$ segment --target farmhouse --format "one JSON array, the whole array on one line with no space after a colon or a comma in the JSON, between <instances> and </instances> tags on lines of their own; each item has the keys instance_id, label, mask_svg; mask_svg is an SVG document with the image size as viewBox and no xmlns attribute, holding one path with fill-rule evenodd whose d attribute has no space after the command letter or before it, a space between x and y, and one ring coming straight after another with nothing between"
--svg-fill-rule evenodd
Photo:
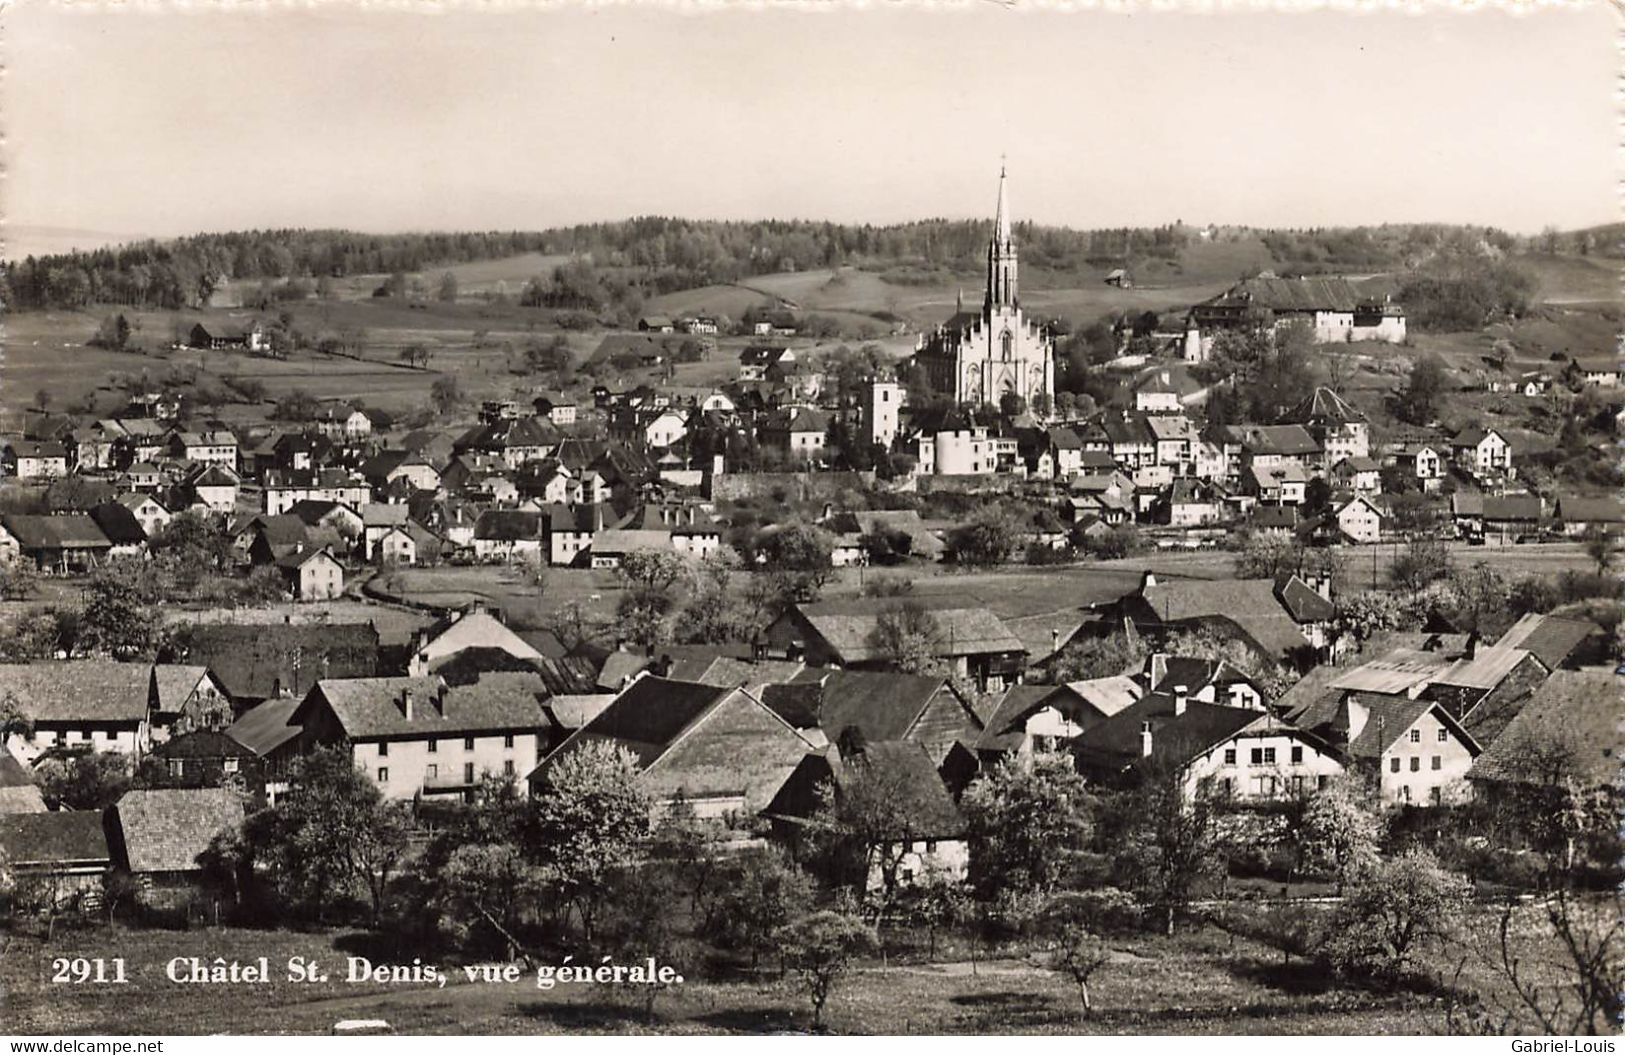
<instances>
[{"instance_id":1,"label":"farmhouse","mask_svg":"<svg viewBox=\"0 0 1625 1055\"><path fill-rule=\"evenodd\" d=\"M290 590L298 601L308 601L336 599L342 595L344 583L344 569L326 547L307 549L301 546L294 552L278 559L276 565L286 580Z\"/></svg>"},{"instance_id":2,"label":"farmhouse","mask_svg":"<svg viewBox=\"0 0 1625 1055\"><path fill-rule=\"evenodd\" d=\"M975 743L982 733L982 724L968 702L947 679L888 671L869 671L806 667L781 684L767 685L762 691L762 699L769 708L809 739L835 744L854 734L869 742L908 740L920 744L935 764L941 764L957 742Z\"/></svg>"},{"instance_id":3,"label":"farmhouse","mask_svg":"<svg viewBox=\"0 0 1625 1055\"><path fill-rule=\"evenodd\" d=\"M65 904L81 894L99 892L102 877L111 869L112 861L101 811L58 811L38 813L0 813L0 849L19 883L36 885L58 904Z\"/></svg>"},{"instance_id":4,"label":"farmhouse","mask_svg":"<svg viewBox=\"0 0 1625 1055\"><path fill-rule=\"evenodd\" d=\"M152 714L151 665L142 663L122 663L102 658L0 665L0 696L11 695L34 724L30 735L14 734L5 746L16 758L30 764L47 750L114 752L140 757L150 746Z\"/></svg>"},{"instance_id":5,"label":"farmhouse","mask_svg":"<svg viewBox=\"0 0 1625 1055\"><path fill-rule=\"evenodd\" d=\"M806 753L815 746L744 688L694 684L645 675L634 680L616 699L561 744L528 777L533 790L545 785L550 767L589 744L599 742L627 748L636 759L640 783L655 801L655 817L665 816L670 803L680 798L691 806L698 817L710 819L758 813L768 805Z\"/></svg>"},{"instance_id":6,"label":"farmhouse","mask_svg":"<svg viewBox=\"0 0 1625 1055\"><path fill-rule=\"evenodd\" d=\"M34 563L40 569L54 569L66 572L85 570L99 563L111 550L112 544L91 516L80 514L44 515L11 514L0 517L0 523L17 544L19 556Z\"/></svg>"},{"instance_id":7,"label":"farmhouse","mask_svg":"<svg viewBox=\"0 0 1625 1055\"><path fill-rule=\"evenodd\" d=\"M16 440L7 444L3 451L3 463L0 467L5 475L24 480L49 479L65 476L68 471L68 450L61 442L53 441Z\"/></svg>"},{"instance_id":8,"label":"farmhouse","mask_svg":"<svg viewBox=\"0 0 1625 1055\"><path fill-rule=\"evenodd\" d=\"M777 654L804 659L811 665L865 668L883 667L890 661L876 634L884 607L871 600L801 603L792 605L767 628L763 637ZM924 598L909 602L928 613L936 628L932 654L947 662L955 675L972 679L985 691L998 691L1021 679L1028 651L1008 628L985 607L952 598Z\"/></svg>"},{"instance_id":9,"label":"farmhouse","mask_svg":"<svg viewBox=\"0 0 1625 1055\"><path fill-rule=\"evenodd\" d=\"M1316 342L1382 341L1401 344L1406 338L1406 315L1387 295L1365 294L1350 280L1339 278L1309 278L1285 279L1269 276L1246 279L1214 298L1193 306L1187 318L1185 359L1204 362L1210 353L1213 339L1219 331L1271 327L1296 319L1308 322Z\"/></svg>"},{"instance_id":10,"label":"farmhouse","mask_svg":"<svg viewBox=\"0 0 1625 1055\"><path fill-rule=\"evenodd\" d=\"M198 859L217 833L238 827L245 813L243 798L234 791L217 787L188 787L128 791L112 809L108 824L113 834L112 858L123 868L132 874L148 892L185 886L202 871Z\"/></svg>"},{"instance_id":11,"label":"farmhouse","mask_svg":"<svg viewBox=\"0 0 1625 1055\"><path fill-rule=\"evenodd\" d=\"M547 722L538 703L533 676L488 675L471 685L449 687L438 676L319 680L287 722L300 728L301 746L307 750L322 744L348 744L355 760L391 799L409 799L418 795L468 795L488 774L518 778L531 770L539 756Z\"/></svg>"}]
</instances>

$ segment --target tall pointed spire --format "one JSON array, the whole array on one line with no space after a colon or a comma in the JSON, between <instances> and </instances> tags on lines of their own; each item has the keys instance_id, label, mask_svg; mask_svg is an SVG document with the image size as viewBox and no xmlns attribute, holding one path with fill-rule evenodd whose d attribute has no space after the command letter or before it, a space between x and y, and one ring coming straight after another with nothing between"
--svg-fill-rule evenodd
<instances>
[{"instance_id":1,"label":"tall pointed spire","mask_svg":"<svg viewBox=\"0 0 1625 1055\"><path fill-rule=\"evenodd\" d=\"M995 237L1001 244L1009 241L1011 236L1009 212L1007 200L1006 175L1005 166L1001 160L1001 168L999 181L998 200L995 222Z\"/></svg>"},{"instance_id":2,"label":"tall pointed spire","mask_svg":"<svg viewBox=\"0 0 1625 1055\"><path fill-rule=\"evenodd\" d=\"M990 311L995 308L1014 308L1018 306L1016 253L1011 232L1011 223L1007 194L1007 182L1005 166L1001 161L997 210L993 232L989 242L987 284L983 311Z\"/></svg>"}]
</instances>

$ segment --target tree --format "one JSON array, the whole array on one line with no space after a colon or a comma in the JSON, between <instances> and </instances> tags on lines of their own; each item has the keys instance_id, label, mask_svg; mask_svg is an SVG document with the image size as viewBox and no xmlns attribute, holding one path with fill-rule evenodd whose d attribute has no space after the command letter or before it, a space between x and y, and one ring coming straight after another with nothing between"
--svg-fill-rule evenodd
<instances>
[{"instance_id":1,"label":"tree","mask_svg":"<svg viewBox=\"0 0 1625 1055\"><path fill-rule=\"evenodd\" d=\"M37 593L39 580L37 569L31 561L17 560L10 564L0 565L0 599L11 601L28 599Z\"/></svg>"},{"instance_id":2,"label":"tree","mask_svg":"<svg viewBox=\"0 0 1625 1055\"><path fill-rule=\"evenodd\" d=\"M753 969L758 965L760 954L775 948L775 931L815 898L813 879L785 853L773 847L756 847L728 857L704 901L705 905L703 928L725 947L750 951Z\"/></svg>"},{"instance_id":3,"label":"tree","mask_svg":"<svg viewBox=\"0 0 1625 1055\"><path fill-rule=\"evenodd\" d=\"M1295 574L1301 569L1307 547L1297 537L1285 537L1273 534L1254 533L1247 536L1235 562L1235 573L1238 578L1275 578L1287 574Z\"/></svg>"},{"instance_id":4,"label":"tree","mask_svg":"<svg viewBox=\"0 0 1625 1055\"><path fill-rule=\"evenodd\" d=\"M130 659L149 654L157 644L158 620L147 604L139 581L143 570L129 561L112 562L94 574L85 589L87 599L83 609L80 628L80 645L87 650L106 654L117 659Z\"/></svg>"},{"instance_id":5,"label":"tree","mask_svg":"<svg viewBox=\"0 0 1625 1055\"><path fill-rule=\"evenodd\" d=\"M465 844L456 848L434 877L435 904L455 932L462 934L478 933L482 924L499 939L510 958L523 951L514 935L542 883L540 875L516 846L506 842Z\"/></svg>"},{"instance_id":6,"label":"tree","mask_svg":"<svg viewBox=\"0 0 1625 1055\"><path fill-rule=\"evenodd\" d=\"M333 904L341 904L364 885L377 912L390 869L404 850L405 836L399 805L387 803L376 783L356 765L347 746L321 747L296 759L290 764L289 784L299 790L244 822L244 840L254 861L265 864L265 873L276 877L287 899L322 920Z\"/></svg>"},{"instance_id":7,"label":"tree","mask_svg":"<svg viewBox=\"0 0 1625 1055\"><path fill-rule=\"evenodd\" d=\"M961 565L980 567L1000 564L1007 560L1015 544L1019 528L1015 517L998 505L989 504L981 507L968 520L949 531L946 541L946 555Z\"/></svg>"},{"instance_id":8,"label":"tree","mask_svg":"<svg viewBox=\"0 0 1625 1055\"><path fill-rule=\"evenodd\" d=\"M1094 801L1068 755L1041 753L1027 760L1008 758L976 777L963 794L960 805L969 826L972 883L985 897L1002 890L1046 893L1056 888L1074 858L1091 836Z\"/></svg>"},{"instance_id":9,"label":"tree","mask_svg":"<svg viewBox=\"0 0 1625 1055\"><path fill-rule=\"evenodd\" d=\"M1048 938L1048 948L1041 962L1050 969L1069 978L1078 990L1085 1019L1091 1016L1093 1009L1090 980L1111 962L1111 950L1105 939L1106 934L1131 927L1138 921L1138 909L1129 895L1115 887L1101 890L1059 895L1045 903L1038 913L1039 925Z\"/></svg>"},{"instance_id":10,"label":"tree","mask_svg":"<svg viewBox=\"0 0 1625 1055\"><path fill-rule=\"evenodd\" d=\"M445 415L462 403L464 398L460 384L455 375L446 374L437 378L431 386L430 396L431 402L439 414Z\"/></svg>"},{"instance_id":11,"label":"tree","mask_svg":"<svg viewBox=\"0 0 1625 1055\"><path fill-rule=\"evenodd\" d=\"M1595 563L1598 576L1606 575L1616 563L1618 553L1618 540L1614 533L1592 524L1586 531L1583 537L1583 545L1586 555Z\"/></svg>"},{"instance_id":12,"label":"tree","mask_svg":"<svg viewBox=\"0 0 1625 1055\"><path fill-rule=\"evenodd\" d=\"M1425 425L1433 423L1437 417L1441 400L1447 388L1447 375L1438 360L1429 356L1423 356L1416 360L1398 397L1397 408L1400 416L1412 424Z\"/></svg>"},{"instance_id":13,"label":"tree","mask_svg":"<svg viewBox=\"0 0 1625 1055\"><path fill-rule=\"evenodd\" d=\"M96 346L110 350L121 351L125 350L131 338L131 327L126 315L119 313L105 317L91 343Z\"/></svg>"},{"instance_id":14,"label":"tree","mask_svg":"<svg viewBox=\"0 0 1625 1055\"><path fill-rule=\"evenodd\" d=\"M320 407L319 401L312 395L302 389L294 389L276 402L272 417L277 420L291 422L307 422L314 419Z\"/></svg>"},{"instance_id":15,"label":"tree","mask_svg":"<svg viewBox=\"0 0 1625 1055\"><path fill-rule=\"evenodd\" d=\"M1305 807L1299 828L1299 848L1309 868L1335 877L1339 894L1350 884L1376 865L1381 823L1370 807L1370 793L1352 778L1337 778L1311 797Z\"/></svg>"},{"instance_id":16,"label":"tree","mask_svg":"<svg viewBox=\"0 0 1625 1055\"><path fill-rule=\"evenodd\" d=\"M924 674L935 664L943 643L942 629L938 620L924 605L913 601L905 601L885 607L878 615L868 643L873 652L891 668L908 674Z\"/></svg>"},{"instance_id":17,"label":"tree","mask_svg":"<svg viewBox=\"0 0 1625 1055\"><path fill-rule=\"evenodd\" d=\"M0 747L4 746L7 741L14 735L26 736L32 732L34 725L33 720L23 708L20 699L10 690L6 690L0 697Z\"/></svg>"},{"instance_id":18,"label":"tree","mask_svg":"<svg viewBox=\"0 0 1625 1055\"><path fill-rule=\"evenodd\" d=\"M527 848L531 857L539 862L549 885L557 890L561 899L575 908L586 940L591 941L596 910L618 873L635 861L640 844L650 831L650 799L638 784L638 765L634 756L623 748L600 742L587 742L572 751L550 758L534 801Z\"/></svg>"},{"instance_id":19,"label":"tree","mask_svg":"<svg viewBox=\"0 0 1625 1055\"><path fill-rule=\"evenodd\" d=\"M616 575L626 586L617 604L617 617L625 637L649 649L669 639L668 619L676 603L675 586L690 572L687 560L675 551L651 548L634 550L623 555Z\"/></svg>"},{"instance_id":20,"label":"tree","mask_svg":"<svg viewBox=\"0 0 1625 1055\"><path fill-rule=\"evenodd\" d=\"M38 766L35 775L43 797L58 808L73 810L102 810L114 805L131 785L132 773L129 756L116 752L96 752L44 759Z\"/></svg>"},{"instance_id":21,"label":"tree","mask_svg":"<svg viewBox=\"0 0 1625 1055\"><path fill-rule=\"evenodd\" d=\"M757 546L762 568L773 574L776 588L786 602L806 602L815 600L834 573L832 561L833 537L822 528L801 521L764 534Z\"/></svg>"},{"instance_id":22,"label":"tree","mask_svg":"<svg viewBox=\"0 0 1625 1055\"><path fill-rule=\"evenodd\" d=\"M1392 975L1402 972L1422 945L1444 939L1453 932L1472 891L1466 880L1441 868L1430 850L1409 849L1367 871L1351 888L1334 916L1327 948L1328 959L1340 970L1370 971Z\"/></svg>"},{"instance_id":23,"label":"tree","mask_svg":"<svg viewBox=\"0 0 1625 1055\"><path fill-rule=\"evenodd\" d=\"M458 297L459 287L456 275L450 271L445 271L440 279L437 294L438 300L444 303L455 303Z\"/></svg>"},{"instance_id":24,"label":"tree","mask_svg":"<svg viewBox=\"0 0 1625 1055\"><path fill-rule=\"evenodd\" d=\"M1057 683L1115 676L1139 670L1150 651L1141 637L1120 630L1102 637L1079 636L1073 639L1057 657L1052 674L1052 680Z\"/></svg>"},{"instance_id":25,"label":"tree","mask_svg":"<svg viewBox=\"0 0 1625 1055\"><path fill-rule=\"evenodd\" d=\"M678 613L674 629L675 637L682 642L714 644L747 639L755 628L748 614L741 605L733 587L733 570L729 561L719 556L712 556L700 561L695 569L688 601Z\"/></svg>"},{"instance_id":26,"label":"tree","mask_svg":"<svg viewBox=\"0 0 1625 1055\"><path fill-rule=\"evenodd\" d=\"M1223 869L1216 803L1204 788L1187 798L1184 769L1154 759L1141 766L1139 785L1128 794L1119 812L1129 820L1118 855L1117 867L1141 904L1162 914L1167 934L1173 934L1176 920L1193 900L1200 884Z\"/></svg>"},{"instance_id":27,"label":"tree","mask_svg":"<svg viewBox=\"0 0 1625 1055\"><path fill-rule=\"evenodd\" d=\"M822 1028L824 1011L836 981L849 970L857 958L877 946L874 930L861 920L851 916L828 910L812 913L774 932L786 962L800 978L813 1006L813 1028Z\"/></svg>"},{"instance_id":28,"label":"tree","mask_svg":"<svg viewBox=\"0 0 1625 1055\"><path fill-rule=\"evenodd\" d=\"M1419 592L1427 586L1449 574L1450 561L1448 551L1443 541L1433 536L1418 536L1408 541L1403 552L1397 555L1390 567L1390 577L1396 585L1412 593Z\"/></svg>"}]
</instances>

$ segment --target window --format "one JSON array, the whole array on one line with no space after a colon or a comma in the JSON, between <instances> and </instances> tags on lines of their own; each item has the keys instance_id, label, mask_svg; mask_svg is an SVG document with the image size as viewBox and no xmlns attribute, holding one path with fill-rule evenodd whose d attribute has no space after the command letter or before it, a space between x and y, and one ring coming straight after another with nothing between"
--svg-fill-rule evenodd
<instances>
[{"instance_id":1,"label":"window","mask_svg":"<svg viewBox=\"0 0 1625 1055\"><path fill-rule=\"evenodd\" d=\"M181 778L184 774L184 762L179 759L174 759L169 761L169 767L170 775L175 778Z\"/></svg>"},{"instance_id":2,"label":"window","mask_svg":"<svg viewBox=\"0 0 1625 1055\"><path fill-rule=\"evenodd\" d=\"M1263 764L1263 751L1259 748L1252 748L1250 754L1250 764L1255 765Z\"/></svg>"},{"instance_id":3,"label":"window","mask_svg":"<svg viewBox=\"0 0 1625 1055\"><path fill-rule=\"evenodd\" d=\"M472 751L474 748L474 737L465 737L463 743L463 749L466 751Z\"/></svg>"},{"instance_id":4,"label":"window","mask_svg":"<svg viewBox=\"0 0 1625 1055\"><path fill-rule=\"evenodd\" d=\"M1276 748L1270 747L1263 750L1265 764L1274 764L1276 761Z\"/></svg>"},{"instance_id":5,"label":"window","mask_svg":"<svg viewBox=\"0 0 1625 1055\"><path fill-rule=\"evenodd\" d=\"M1410 743L1419 743L1421 740L1421 731L1418 729L1411 729L1409 735Z\"/></svg>"},{"instance_id":6,"label":"window","mask_svg":"<svg viewBox=\"0 0 1625 1055\"><path fill-rule=\"evenodd\" d=\"M427 764L425 771L425 778L431 780L438 778L438 768L437 764Z\"/></svg>"},{"instance_id":7,"label":"window","mask_svg":"<svg viewBox=\"0 0 1625 1055\"><path fill-rule=\"evenodd\" d=\"M515 746L515 738L513 734L505 734L503 747L510 749Z\"/></svg>"},{"instance_id":8,"label":"window","mask_svg":"<svg viewBox=\"0 0 1625 1055\"><path fill-rule=\"evenodd\" d=\"M1295 745L1290 748L1290 762L1293 764L1301 764L1303 761L1303 746Z\"/></svg>"},{"instance_id":9,"label":"window","mask_svg":"<svg viewBox=\"0 0 1625 1055\"><path fill-rule=\"evenodd\" d=\"M1401 786L1400 793L1401 800L1407 803L1411 802L1412 797L1409 785Z\"/></svg>"},{"instance_id":10,"label":"window","mask_svg":"<svg viewBox=\"0 0 1625 1055\"><path fill-rule=\"evenodd\" d=\"M1410 771L1415 772L1420 771L1420 756L1412 756L1410 759Z\"/></svg>"},{"instance_id":11,"label":"window","mask_svg":"<svg viewBox=\"0 0 1625 1055\"><path fill-rule=\"evenodd\" d=\"M1448 731L1442 727L1437 732L1437 742L1448 742Z\"/></svg>"},{"instance_id":12,"label":"window","mask_svg":"<svg viewBox=\"0 0 1625 1055\"><path fill-rule=\"evenodd\" d=\"M1431 769L1434 771L1439 771L1442 767L1442 757L1437 755L1431 757Z\"/></svg>"},{"instance_id":13,"label":"window","mask_svg":"<svg viewBox=\"0 0 1625 1055\"><path fill-rule=\"evenodd\" d=\"M503 766L504 775L512 777L515 773L515 768L513 760L509 759L504 761Z\"/></svg>"},{"instance_id":14,"label":"window","mask_svg":"<svg viewBox=\"0 0 1625 1055\"><path fill-rule=\"evenodd\" d=\"M1401 768L1401 760L1397 757L1391 758L1390 768L1391 772L1398 773Z\"/></svg>"},{"instance_id":15,"label":"window","mask_svg":"<svg viewBox=\"0 0 1625 1055\"><path fill-rule=\"evenodd\" d=\"M1325 789L1329 784L1329 776L1325 774L1321 774L1316 777L1316 785L1317 789Z\"/></svg>"},{"instance_id":16,"label":"window","mask_svg":"<svg viewBox=\"0 0 1625 1055\"><path fill-rule=\"evenodd\" d=\"M239 760L235 758L228 758L224 760L224 771L228 773L235 773L239 771Z\"/></svg>"},{"instance_id":17,"label":"window","mask_svg":"<svg viewBox=\"0 0 1625 1055\"><path fill-rule=\"evenodd\" d=\"M473 783L475 778L474 771L474 766L471 762L464 765L464 774L463 778L465 783Z\"/></svg>"},{"instance_id":18,"label":"window","mask_svg":"<svg viewBox=\"0 0 1625 1055\"><path fill-rule=\"evenodd\" d=\"M427 742L427 753L438 753L438 739L430 738Z\"/></svg>"},{"instance_id":19,"label":"window","mask_svg":"<svg viewBox=\"0 0 1625 1055\"><path fill-rule=\"evenodd\" d=\"M1434 805L1440 805L1442 802L1442 788L1435 786L1430 791L1430 802Z\"/></svg>"},{"instance_id":20,"label":"window","mask_svg":"<svg viewBox=\"0 0 1625 1055\"><path fill-rule=\"evenodd\" d=\"M387 741L383 741L378 744L378 756L381 758L388 757L388 751L389 745Z\"/></svg>"},{"instance_id":21,"label":"window","mask_svg":"<svg viewBox=\"0 0 1625 1055\"><path fill-rule=\"evenodd\" d=\"M1225 765L1234 765L1236 762L1236 749L1226 749L1223 754L1223 760Z\"/></svg>"},{"instance_id":22,"label":"window","mask_svg":"<svg viewBox=\"0 0 1625 1055\"><path fill-rule=\"evenodd\" d=\"M377 780L381 783L387 783L389 779L389 769L386 767L380 767L377 771Z\"/></svg>"}]
</instances>

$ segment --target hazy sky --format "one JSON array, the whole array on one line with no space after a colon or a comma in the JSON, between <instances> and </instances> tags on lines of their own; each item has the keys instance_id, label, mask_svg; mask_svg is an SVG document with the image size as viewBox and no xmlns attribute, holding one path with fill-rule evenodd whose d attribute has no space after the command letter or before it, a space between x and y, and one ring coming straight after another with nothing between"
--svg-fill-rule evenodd
<instances>
[{"instance_id":1,"label":"hazy sky","mask_svg":"<svg viewBox=\"0 0 1625 1055\"><path fill-rule=\"evenodd\" d=\"M991 214L1000 155L1008 153L1014 214L1024 219L1092 227L1174 221L1304 225L1429 220L1489 223L1525 231L1618 219L1613 84L1617 19L1606 5L1508 13L1045 12L980 3L933 10L911 7L824 10L604 7L408 10L110 11L24 0L3 12L7 256L68 230L117 236L263 226L345 226L366 229L529 228L653 213L708 217L800 216L859 222Z\"/></svg>"}]
</instances>

